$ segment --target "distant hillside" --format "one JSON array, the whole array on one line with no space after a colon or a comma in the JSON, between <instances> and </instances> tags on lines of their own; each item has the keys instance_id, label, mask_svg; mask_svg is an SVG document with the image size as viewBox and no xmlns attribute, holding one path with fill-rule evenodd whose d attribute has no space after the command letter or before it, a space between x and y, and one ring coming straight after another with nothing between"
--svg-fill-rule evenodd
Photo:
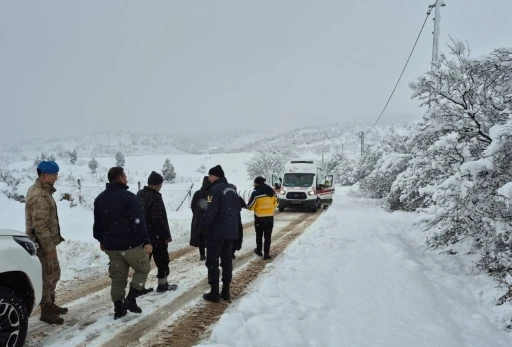
<instances>
[{"instance_id":1,"label":"distant hillside","mask_svg":"<svg viewBox=\"0 0 512 347\"><path fill-rule=\"evenodd\" d=\"M32 160L44 153L59 158L65 157L69 151L77 150L78 157L114 157L116 153L120 151L126 156L186 154L200 154L207 153L215 146L219 152L229 153L242 152L249 152L262 148L273 148L278 150L292 149L296 152L325 153L340 152L343 145L343 151L347 154L357 154L360 150L360 140L359 135L361 131L365 131L365 144L371 144L379 141L383 129L390 126L386 125L377 126L369 133L370 126L353 124L328 124L311 127L307 127L276 134L249 130L231 130L223 132L185 135L151 134L118 132L112 133L101 133L83 136L48 139L36 139L30 142L22 141L0 143L0 165L21 161Z\"/></svg>"},{"instance_id":2,"label":"distant hillside","mask_svg":"<svg viewBox=\"0 0 512 347\"><path fill-rule=\"evenodd\" d=\"M289 149L298 152L321 153L322 151L327 154L335 151L340 152L343 146L343 151L347 154L355 154L360 153L361 143L360 136L361 131L365 133L364 137L365 145L371 145L379 142L385 129L389 129L390 125L378 125L370 132L371 125L363 125L352 123L350 124L328 124L311 127L307 127L293 130L280 134L276 134L262 142L254 142L242 147L234 149L234 151L242 152L262 148ZM402 129L405 123L395 125L397 129Z\"/></svg>"}]
</instances>

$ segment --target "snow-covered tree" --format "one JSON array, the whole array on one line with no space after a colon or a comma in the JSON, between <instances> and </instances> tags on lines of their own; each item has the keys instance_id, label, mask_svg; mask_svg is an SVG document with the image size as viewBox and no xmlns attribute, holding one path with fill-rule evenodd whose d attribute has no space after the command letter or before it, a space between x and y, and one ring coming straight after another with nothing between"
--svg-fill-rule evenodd
<instances>
[{"instance_id":1,"label":"snow-covered tree","mask_svg":"<svg viewBox=\"0 0 512 347\"><path fill-rule=\"evenodd\" d=\"M52 161L56 161L56 159L54 155L52 154L48 156L48 160Z\"/></svg>"},{"instance_id":2,"label":"snow-covered tree","mask_svg":"<svg viewBox=\"0 0 512 347\"><path fill-rule=\"evenodd\" d=\"M387 205L394 209L423 211L422 224L426 231L429 245L433 247L456 248L463 244L466 251L478 253L480 267L492 273L502 280L512 266L512 215L507 187L512 180L511 160L512 156L512 48L496 50L486 57L471 60L466 54L464 44L458 43L452 47L453 61L442 55L440 68L429 72L412 85L414 96L430 109L418 124L412 137L407 143L414 155L405 171L398 176L392 186ZM512 297L512 292L508 292L507 297Z\"/></svg>"},{"instance_id":3,"label":"snow-covered tree","mask_svg":"<svg viewBox=\"0 0 512 347\"><path fill-rule=\"evenodd\" d=\"M47 157L45 153L41 153L41 157L40 155L41 160L47 160Z\"/></svg>"},{"instance_id":4,"label":"snow-covered tree","mask_svg":"<svg viewBox=\"0 0 512 347\"><path fill-rule=\"evenodd\" d=\"M77 152L76 150L72 150L74 151L69 153L69 157L70 163L74 165L76 163L77 159Z\"/></svg>"},{"instance_id":5,"label":"snow-covered tree","mask_svg":"<svg viewBox=\"0 0 512 347\"><path fill-rule=\"evenodd\" d=\"M125 159L124 155L120 152L117 152L115 156L116 162L115 166L122 167L125 165Z\"/></svg>"},{"instance_id":6,"label":"snow-covered tree","mask_svg":"<svg viewBox=\"0 0 512 347\"><path fill-rule=\"evenodd\" d=\"M172 182L175 180L176 176L175 169L171 162L169 158L166 158L165 162L162 169L162 174L164 178L164 181L168 182Z\"/></svg>"},{"instance_id":7,"label":"snow-covered tree","mask_svg":"<svg viewBox=\"0 0 512 347\"><path fill-rule=\"evenodd\" d=\"M280 178L283 175L286 162L290 160L293 155L291 151L287 150L265 149L257 150L251 159L245 163L248 175L251 180L258 176L262 176L267 178L271 176L271 174L277 174Z\"/></svg>"},{"instance_id":8,"label":"snow-covered tree","mask_svg":"<svg viewBox=\"0 0 512 347\"><path fill-rule=\"evenodd\" d=\"M99 165L98 161L93 157L89 163L88 162L88 166L93 174L97 172L96 171Z\"/></svg>"},{"instance_id":9,"label":"snow-covered tree","mask_svg":"<svg viewBox=\"0 0 512 347\"><path fill-rule=\"evenodd\" d=\"M434 187L453 175L464 162L478 158L491 142L489 131L492 126L506 122L508 116L503 113L512 98L512 92L509 80L511 76L510 49L498 49L484 59L471 59L465 55L463 45L458 43L452 47L453 60L449 60L445 55L441 56L441 67L431 71L410 86L414 89L414 97L430 108L416 128L415 134L407 144L415 155L406 171L400 175L393 185L389 203L397 209L412 210L418 207L429 207L432 203L431 196L435 191Z\"/></svg>"}]
</instances>

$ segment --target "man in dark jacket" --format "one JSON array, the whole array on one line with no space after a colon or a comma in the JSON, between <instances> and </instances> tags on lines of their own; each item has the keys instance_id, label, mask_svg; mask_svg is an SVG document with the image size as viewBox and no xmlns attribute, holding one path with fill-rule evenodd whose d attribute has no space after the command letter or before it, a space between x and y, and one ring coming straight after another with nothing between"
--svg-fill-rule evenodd
<instances>
[{"instance_id":1,"label":"man in dark jacket","mask_svg":"<svg viewBox=\"0 0 512 347\"><path fill-rule=\"evenodd\" d=\"M262 256L266 260L271 259L270 253L271 239L274 222L274 212L277 205L277 198L274 189L266 184L265 183L265 178L259 176L254 179L255 190L252 193L247 206L249 210L254 211L255 220L256 242L257 246L254 251L258 256ZM265 240L262 253L262 240L264 235Z\"/></svg>"},{"instance_id":2,"label":"man in dark jacket","mask_svg":"<svg viewBox=\"0 0 512 347\"><path fill-rule=\"evenodd\" d=\"M163 183L163 176L153 170L148 179L148 185L138 192L137 195L143 209L148 233L150 237L153 248L152 256L154 260L158 270L157 276L158 280L157 292L173 291L177 289L177 285L168 283L169 267L170 262L168 248L168 243L172 241L164 202L160 193ZM144 289L144 294L153 290L151 289Z\"/></svg>"},{"instance_id":3,"label":"man in dark jacket","mask_svg":"<svg viewBox=\"0 0 512 347\"><path fill-rule=\"evenodd\" d=\"M209 190L207 199L208 207L201 221L200 230L207 234L207 256L206 265L208 269L208 279L211 289L210 293L203 294L203 299L214 302L219 302L221 297L225 300L230 300L230 296L229 289L232 277L232 253L233 241L238 238L240 203L237 192L234 186L228 183L221 166L218 165L209 170L209 179L212 184ZM219 255L221 259L223 290L219 296Z\"/></svg>"},{"instance_id":4,"label":"man in dark jacket","mask_svg":"<svg viewBox=\"0 0 512 347\"><path fill-rule=\"evenodd\" d=\"M208 204L207 201L208 194L208 190L211 184L209 181L209 177L205 176L203 179L202 187L194 193L191 203L191 207L193 215L191 226L191 232L190 245L194 247L199 247L200 259L202 261L206 260L206 255L205 251L206 243L206 235L200 232L200 223Z\"/></svg>"},{"instance_id":5,"label":"man in dark jacket","mask_svg":"<svg viewBox=\"0 0 512 347\"><path fill-rule=\"evenodd\" d=\"M151 268L148 254L152 253L151 242L146 227L144 215L137 197L132 193L128 191L127 178L123 168L119 167L109 169L106 189L94 200L94 216L93 235L100 243L101 249L105 251L110 260L109 275L112 279L111 296L115 306L114 319L122 318L129 311L137 313L142 313L136 302L136 298L144 286ZM129 292L125 300L125 291L128 279L128 274L130 266L135 271L131 282Z\"/></svg>"}]
</instances>

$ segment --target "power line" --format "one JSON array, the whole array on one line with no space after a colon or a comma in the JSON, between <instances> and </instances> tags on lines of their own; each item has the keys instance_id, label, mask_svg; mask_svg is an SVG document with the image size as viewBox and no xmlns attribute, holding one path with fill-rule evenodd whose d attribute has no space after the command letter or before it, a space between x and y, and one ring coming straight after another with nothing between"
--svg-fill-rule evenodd
<instances>
[{"instance_id":1,"label":"power line","mask_svg":"<svg viewBox=\"0 0 512 347\"><path fill-rule=\"evenodd\" d=\"M382 111L377 119L371 128L370 131L373 129L380 119L385 111L394 94L399 83L403 75L412 55L418 42L423 30L430 15L433 8L429 8L426 17L418 35L416 40L407 60L403 69L393 90ZM434 8L439 0L437 0L433 7Z\"/></svg>"}]
</instances>

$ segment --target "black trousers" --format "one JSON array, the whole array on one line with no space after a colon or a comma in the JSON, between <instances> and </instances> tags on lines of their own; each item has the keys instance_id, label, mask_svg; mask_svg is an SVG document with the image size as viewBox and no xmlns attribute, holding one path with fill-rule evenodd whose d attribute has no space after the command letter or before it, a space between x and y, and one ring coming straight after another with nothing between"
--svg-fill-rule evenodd
<instances>
[{"instance_id":1,"label":"black trousers","mask_svg":"<svg viewBox=\"0 0 512 347\"><path fill-rule=\"evenodd\" d=\"M205 247L203 246L199 246L199 252L201 256L204 256L205 254Z\"/></svg>"},{"instance_id":2,"label":"black trousers","mask_svg":"<svg viewBox=\"0 0 512 347\"><path fill-rule=\"evenodd\" d=\"M170 274L169 265L170 261L169 257L168 248L168 244L162 243L153 243L153 251L150 257L150 261L152 256L158 269L157 278L165 278Z\"/></svg>"},{"instance_id":3,"label":"black trousers","mask_svg":"<svg viewBox=\"0 0 512 347\"><path fill-rule=\"evenodd\" d=\"M274 217L255 217L256 244L259 251L262 251L263 238L264 236L263 254L269 254L271 243L271 239L274 223Z\"/></svg>"},{"instance_id":4,"label":"black trousers","mask_svg":"<svg viewBox=\"0 0 512 347\"><path fill-rule=\"evenodd\" d=\"M233 240L208 240L207 243L206 266L208 270L208 283L211 285L218 285L220 272L219 269L219 257L220 259L220 265L222 268L222 282L225 284L229 284L232 279L232 254Z\"/></svg>"}]
</instances>

